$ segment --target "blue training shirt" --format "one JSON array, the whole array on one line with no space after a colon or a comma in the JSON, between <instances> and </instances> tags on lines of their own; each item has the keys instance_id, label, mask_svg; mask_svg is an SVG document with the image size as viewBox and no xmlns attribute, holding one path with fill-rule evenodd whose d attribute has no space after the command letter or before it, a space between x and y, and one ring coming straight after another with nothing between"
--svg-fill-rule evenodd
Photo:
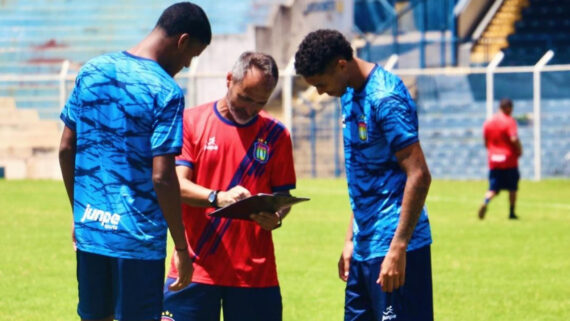
<instances>
[{"instance_id":1,"label":"blue training shirt","mask_svg":"<svg viewBox=\"0 0 570 321\"><path fill-rule=\"evenodd\" d=\"M182 146L182 117L184 106L183 92L171 76L155 61L134 56L126 52L118 52L94 58L82 67L76 79L75 87L61 114L61 118L67 127L76 132L77 144L75 166L74 202L73 208L76 240L78 249L87 252L114 257L137 259L163 259L166 254L166 239L167 225L158 203L152 180L153 157L168 154L179 154Z\"/></svg>"},{"instance_id":2,"label":"blue training shirt","mask_svg":"<svg viewBox=\"0 0 570 321\"><path fill-rule=\"evenodd\" d=\"M349 87L341 99L346 170L351 207L354 214L353 236L354 246L353 259L361 261L386 256L399 221L404 189L407 177L405 173L400 167L395 156L396 152L418 141L418 121L416 107L403 82L396 76L375 65L361 92ZM408 247L409 251L431 244L431 234L427 213L424 207Z\"/></svg>"}]
</instances>

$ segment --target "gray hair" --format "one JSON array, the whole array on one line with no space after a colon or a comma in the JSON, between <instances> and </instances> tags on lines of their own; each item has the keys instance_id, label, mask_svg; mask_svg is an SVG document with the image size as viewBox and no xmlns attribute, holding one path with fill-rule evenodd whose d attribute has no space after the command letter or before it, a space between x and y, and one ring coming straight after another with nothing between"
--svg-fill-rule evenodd
<instances>
[{"instance_id":1,"label":"gray hair","mask_svg":"<svg viewBox=\"0 0 570 321\"><path fill-rule=\"evenodd\" d=\"M241 54L237 61L234 65L232 69L232 80L236 82L241 82L244 78L248 70L254 67L260 70L265 77L274 80L273 88L277 84L279 75L277 64L272 56L266 54L255 52L250 52L248 51Z\"/></svg>"}]
</instances>

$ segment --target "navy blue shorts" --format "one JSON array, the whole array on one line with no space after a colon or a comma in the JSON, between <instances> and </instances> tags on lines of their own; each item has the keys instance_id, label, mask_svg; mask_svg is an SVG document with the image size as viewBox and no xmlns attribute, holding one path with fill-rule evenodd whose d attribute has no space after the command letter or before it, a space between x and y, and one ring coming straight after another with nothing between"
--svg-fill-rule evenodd
<instances>
[{"instance_id":1,"label":"navy blue shorts","mask_svg":"<svg viewBox=\"0 0 570 321\"><path fill-rule=\"evenodd\" d=\"M389 321L433 321L433 302L431 268L430 245L416 250L408 252L406 256L406 272L404 285L390 293L383 292L380 285L376 283L384 257L359 262L351 259L348 279L345 294L345 321L362 321L366 320Z\"/></svg>"},{"instance_id":2,"label":"navy blue shorts","mask_svg":"<svg viewBox=\"0 0 570 321\"><path fill-rule=\"evenodd\" d=\"M174 278L167 278L164 288L164 303L162 321L192 321L196 320L205 321L220 321L220 311L223 307L223 321L282 321L282 301L279 287L256 288L231 287L191 283L188 287L176 292L168 290L168 286L174 282Z\"/></svg>"},{"instance_id":3,"label":"navy blue shorts","mask_svg":"<svg viewBox=\"0 0 570 321\"><path fill-rule=\"evenodd\" d=\"M489 190L497 192L501 190L518 191L518 184L520 177L518 168L511 168L509 169L493 169L489 171L489 181L490 185Z\"/></svg>"},{"instance_id":4,"label":"navy blue shorts","mask_svg":"<svg viewBox=\"0 0 570 321\"><path fill-rule=\"evenodd\" d=\"M141 260L116 258L94 254L77 250L77 274L79 294L78 314L83 319L93 320L100 319L113 315L116 320L124 321L137 320L160 320L162 308L164 276L165 271L164 260Z\"/></svg>"}]
</instances>

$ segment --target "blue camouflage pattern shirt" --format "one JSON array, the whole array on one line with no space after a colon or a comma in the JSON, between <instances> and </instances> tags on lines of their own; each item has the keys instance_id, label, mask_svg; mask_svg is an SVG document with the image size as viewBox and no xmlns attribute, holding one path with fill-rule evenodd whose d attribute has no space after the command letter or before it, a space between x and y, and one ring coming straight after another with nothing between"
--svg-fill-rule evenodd
<instances>
[{"instance_id":1,"label":"blue camouflage pattern shirt","mask_svg":"<svg viewBox=\"0 0 570 321\"><path fill-rule=\"evenodd\" d=\"M166 254L166 239L167 225L158 203L152 180L153 156L180 153L182 144L182 117L184 106L183 92L171 76L155 61L134 56L126 52L117 52L92 59L82 67L76 79L75 87L60 116L67 127L76 133L77 141L75 165L74 200L73 210L77 248L82 251L114 257L134 259L163 259Z\"/></svg>"},{"instance_id":2,"label":"blue camouflage pattern shirt","mask_svg":"<svg viewBox=\"0 0 570 321\"><path fill-rule=\"evenodd\" d=\"M418 141L418 121L416 107L403 82L396 76L375 65L361 91L357 91L349 87L341 98L343 131L345 155L345 162L350 202L354 215L353 235L354 247L353 259L362 261L385 256L388 251L399 221L404 189L407 177L405 173L400 167L395 156L396 152ZM408 247L409 251L431 244L431 234L427 213L424 207Z\"/></svg>"}]
</instances>

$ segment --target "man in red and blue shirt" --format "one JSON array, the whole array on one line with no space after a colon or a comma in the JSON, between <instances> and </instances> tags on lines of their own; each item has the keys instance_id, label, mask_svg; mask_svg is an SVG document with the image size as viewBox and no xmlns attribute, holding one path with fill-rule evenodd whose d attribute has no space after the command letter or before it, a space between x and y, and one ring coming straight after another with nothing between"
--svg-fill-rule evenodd
<instances>
[{"instance_id":1,"label":"man in red and blue shirt","mask_svg":"<svg viewBox=\"0 0 570 321\"><path fill-rule=\"evenodd\" d=\"M177 171L180 182L183 205L183 216L189 246L194 252L194 272L191 285L179 292L174 292L165 287L165 295L163 320L219 320L222 306L225 320L282 320L281 296L277 277L272 234L272 230L279 227L288 210L274 213L251 213L251 221L207 216L217 207L223 207L246 197L260 193L288 193L296 184L290 135L285 127L262 110L269 98L278 80L278 70L274 60L270 56L258 53L246 52L241 55L233 69L227 76L227 95L219 100L186 110L184 114L184 128L182 153L177 159ZM167 285L177 278L175 251Z\"/></svg>"},{"instance_id":2,"label":"man in red and blue shirt","mask_svg":"<svg viewBox=\"0 0 570 321\"><path fill-rule=\"evenodd\" d=\"M510 212L509 219L518 219L514 211L515 207L518 187L518 182L520 178L518 167L518 159L522 154L522 146L517 133L517 125L515 120L511 116L513 108L513 102L509 99L502 99L500 103L500 111L489 120L485 122L483 129L485 145L488 151L489 177L490 186L485 195L484 203L480 206L478 214L480 220L484 218L489 201L498 194L500 190L505 189L509 191Z\"/></svg>"}]
</instances>

